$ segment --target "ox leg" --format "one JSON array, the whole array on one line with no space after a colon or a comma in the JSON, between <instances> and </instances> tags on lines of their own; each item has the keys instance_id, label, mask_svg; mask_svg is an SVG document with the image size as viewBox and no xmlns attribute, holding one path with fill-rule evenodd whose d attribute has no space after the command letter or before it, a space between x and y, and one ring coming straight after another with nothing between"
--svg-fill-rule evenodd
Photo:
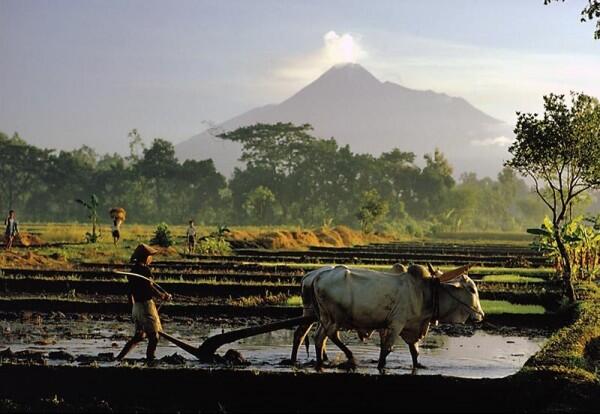
<instances>
[{"instance_id":1,"label":"ox leg","mask_svg":"<svg viewBox=\"0 0 600 414\"><path fill-rule=\"evenodd\" d=\"M388 329L383 329L379 331L380 335L381 342L380 347L380 355L378 365L378 369L382 374L385 373L386 358L392 350L396 340L398 336L402 329L402 327L395 327Z\"/></svg>"},{"instance_id":2,"label":"ox leg","mask_svg":"<svg viewBox=\"0 0 600 414\"><path fill-rule=\"evenodd\" d=\"M328 338L325 331L323 329L321 324L319 324L317 328L317 330L315 334L315 342L320 335L324 336L321 353L323 362L324 361L329 361L328 355L326 351L327 340ZM318 354L319 350L317 348L317 343L316 341L315 343L315 350Z\"/></svg>"},{"instance_id":3,"label":"ox leg","mask_svg":"<svg viewBox=\"0 0 600 414\"><path fill-rule=\"evenodd\" d=\"M336 331L333 335L329 335L329 337L335 345L343 351L348 360L348 364L350 367L350 369L354 369L356 366L356 362L351 351L341 340L339 335L339 331Z\"/></svg>"},{"instance_id":4,"label":"ox leg","mask_svg":"<svg viewBox=\"0 0 600 414\"><path fill-rule=\"evenodd\" d=\"M418 362L419 350L419 348L418 343L408 343L409 349L411 354L413 366L413 371L412 369L413 374L416 373L417 368L425 369L426 367Z\"/></svg>"},{"instance_id":5,"label":"ox leg","mask_svg":"<svg viewBox=\"0 0 600 414\"><path fill-rule=\"evenodd\" d=\"M316 361L316 371L322 371L323 364L323 360L325 344L327 337L324 330L321 325L316 333L315 339Z\"/></svg>"},{"instance_id":6,"label":"ox leg","mask_svg":"<svg viewBox=\"0 0 600 414\"><path fill-rule=\"evenodd\" d=\"M297 356L299 348L305 340L308 333L314 324L310 324L306 325L302 325L297 328L294 333L293 346L290 361L291 364L295 364L297 360Z\"/></svg>"}]
</instances>

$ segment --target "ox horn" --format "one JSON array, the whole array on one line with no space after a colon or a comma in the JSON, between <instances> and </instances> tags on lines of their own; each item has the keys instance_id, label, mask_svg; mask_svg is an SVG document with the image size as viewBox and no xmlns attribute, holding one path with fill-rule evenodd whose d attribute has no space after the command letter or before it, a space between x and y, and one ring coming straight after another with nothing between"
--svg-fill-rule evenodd
<instances>
[{"instance_id":1,"label":"ox horn","mask_svg":"<svg viewBox=\"0 0 600 414\"><path fill-rule=\"evenodd\" d=\"M439 277L441 283L442 282L446 282L454 279L466 273L472 265L468 264L455 269L444 273Z\"/></svg>"}]
</instances>

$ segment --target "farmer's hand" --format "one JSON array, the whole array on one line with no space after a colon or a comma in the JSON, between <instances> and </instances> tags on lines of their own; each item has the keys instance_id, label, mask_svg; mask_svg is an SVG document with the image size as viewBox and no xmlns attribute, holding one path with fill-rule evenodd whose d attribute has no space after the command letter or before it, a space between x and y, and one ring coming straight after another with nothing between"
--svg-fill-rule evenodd
<instances>
[{"instance_id":1,"label":"farmer's hand","mask_svg":"<svg viewBox=\"0 0 600 414\"><path fill-rule=\"evenodd\" d=\"M172 295L167 293L163 293L161 297L162 300L167 301L171 301L172 299Z\"/></svg>"}]
</instances>

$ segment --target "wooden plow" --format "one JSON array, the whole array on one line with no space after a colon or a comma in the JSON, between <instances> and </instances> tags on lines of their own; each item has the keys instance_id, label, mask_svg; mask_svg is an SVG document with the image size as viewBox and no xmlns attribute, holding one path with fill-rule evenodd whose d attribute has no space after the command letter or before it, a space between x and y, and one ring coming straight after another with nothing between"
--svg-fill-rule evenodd
<instances>
[{"instance_id":1,"label":"wooden plow","mask_svg":"<svg viewBox=\"0 0 600 414\"><path fill-rule=\"evenodd\" d=\"M195 347L168 334L163 332L159 332L160 335L182 349L191 354L203 362L213 362L215 358L215 353L218 348L226 344L234 342L238 340L278 330L294 327L303 324L310 324L318 319L314 316L303 316L284 320L264 325L240 329L213 336L206 339L199 347ZM154 286L160 291L166 294L168 293L155 281L137 273L118 271L114 271L116 275L139 278L146 281Z\"/></svg>"},{"instance_id":2,"label":"wooden plow","mask_svg":"<svg viewBox=\"0 0 600 414\"><path fill-rule=\"evenodd\" d=\"M226 344L242 339L278 330L289 328L303 324L312 323L316 321L316 317L312 316L304 316L284 320L268 324L235 330L213 336L206 339L200 346L196 347L192 345L173 337L167 333L161 332L159 334L166 339L187 352L193 355L202 362L213 362L215 354L218 348Z\"/></svg>"}]
</instances>

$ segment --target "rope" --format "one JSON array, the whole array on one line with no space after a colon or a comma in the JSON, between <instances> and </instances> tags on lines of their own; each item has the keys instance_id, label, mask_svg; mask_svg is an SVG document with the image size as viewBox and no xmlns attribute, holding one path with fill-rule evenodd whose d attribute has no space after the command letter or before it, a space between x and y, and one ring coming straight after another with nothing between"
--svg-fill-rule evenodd
<instances>
[{"instance_id":1,"label":"rope","mask_svg":"<svg viewBox=\"0 0 600 414\"><path fill-rule=\"evenodd\" d=\"M451 293L450 292L450 291L446 289L445 291L446 293L460 304L473 312L478 314L483 317L484 317L484 313L481 311L473 307L472 305L468 304L465 303Z\"/></svg>"},{"instance_id":2,"label":"rope","mask_svg":"<svg viewBox=\"0 0 600 414\"><path fill-rule=\"evenodd\" d=\"M432 303L432 313L431 322L437 325L439 318L439 295L440 279L437 277L432 277L430 285L431 289Z\"/></svg>"}]
</instances>

